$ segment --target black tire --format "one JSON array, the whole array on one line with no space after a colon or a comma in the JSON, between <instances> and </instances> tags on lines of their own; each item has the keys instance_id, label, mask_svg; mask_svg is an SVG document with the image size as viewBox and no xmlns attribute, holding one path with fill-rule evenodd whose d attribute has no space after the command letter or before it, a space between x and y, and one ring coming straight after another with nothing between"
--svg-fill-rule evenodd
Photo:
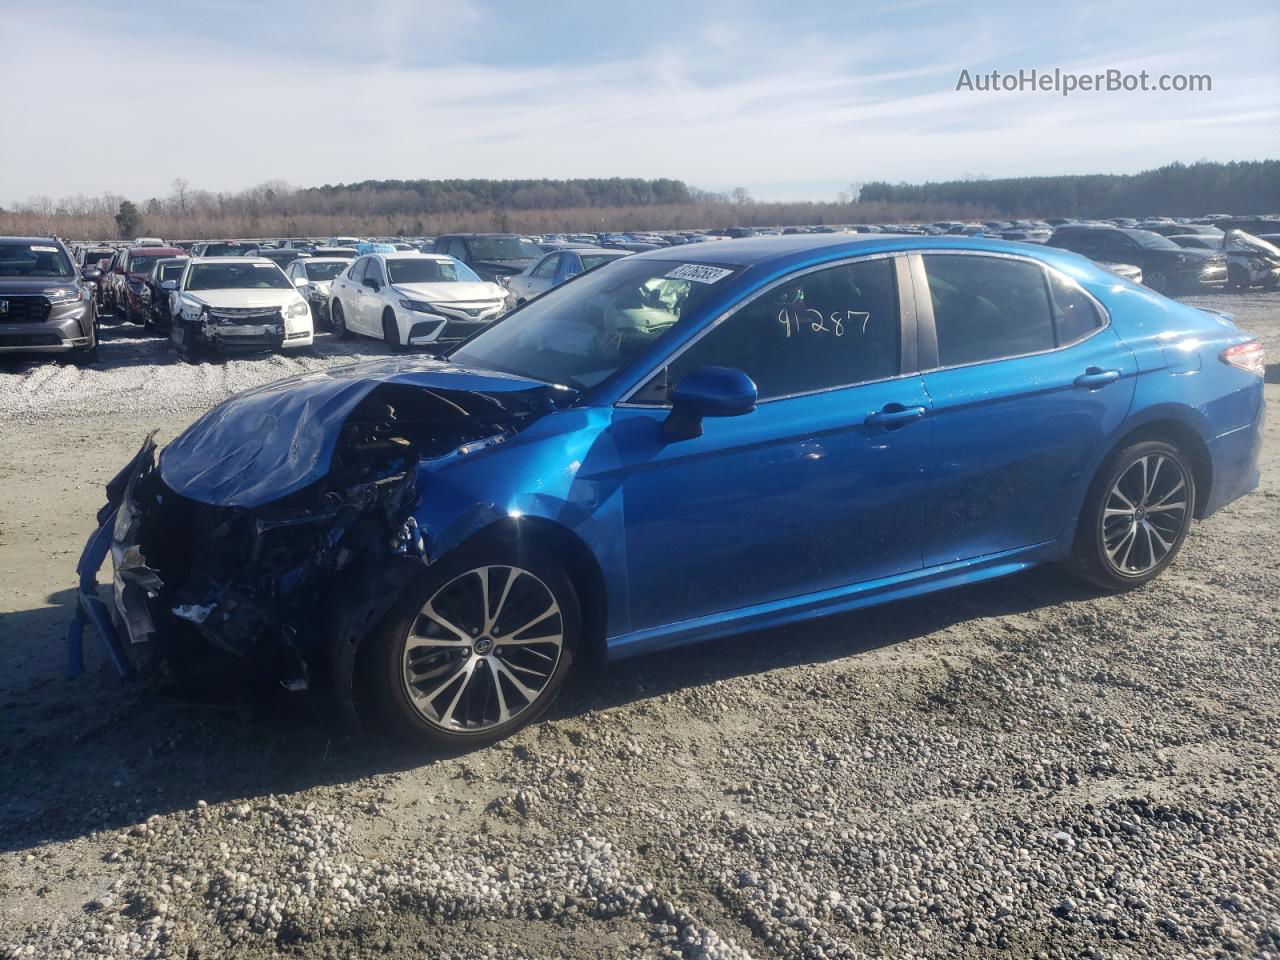
<instances>
[{"instance_id":1,"label":"black tire","mask_svg":"<svg viewBox=\"0 0 1280 960\"><path fill-rule=\"evenodd\" d=\"M1239 292L1248 290L1250 285L1247 272L1242 268L1237 267L1233 269L1229 267L1227 287L1230 290Z\"/></svg>"},{"instance_id":2,"label":"black tire","mask_svg":"<svg viewBox=\"0 0 1280 960\"><path fill-rule=\"evenodd\" d=\"M1147 286L1154 290L1167 296L1173 293L1168 277L1162 271L1149 271L1144 274L1144 279Z\"/></svg>"},{"instance_id":3,"label":"black tire","mask_svg":"<svg viewBox=\"0 0 1280 960\"><path fill-rule=\"evenodd\" d=\"M1124 591L1140 586L1159 576L1175 559L1190 529L1196 500L1195 479L1189 458L1180 449L1164 441L1148 440L1132 443L1113 453L1102 466L1090 485L1079 520L1068 569L1076 576L1109 591ZM1129 477L1135 478L1142 459L1146 458L1153 489L1139 502L1131 486L1128 490L1134 509L1125 515L1125 495L1113 492ZM1128 565L1129 553L1119 556L1127 542L1130 550L1138 549L1132 568ZM1137 561L1154 558L1165 542L1168 550L1151 566ZM1174 518L1168 505L1178 503L1180 497L1184 509ZM1174 478L1165 464L1177 467ZM1132 543L1126 539L1128 530L1132 530ZM1181 480L1182 486L1179 490L1174 480Z\"/></svg>"},{"instance_id":4,"label":"black tire","mask_svg":"<svg viewBox=\"0 0 1280 960\"><path fill-rule=\"evenodd\" d=\"M385 309L382 318L382 324L384 341L389 348L393 351L400 351L403 346L400 342L398 325L396 323L395 318L390 309Z\"/></svg>"},{"instance_id":5,"label":"black tire","mask_svg":"<svg viewBox=\"0 0 1280 960\"><path fill-rule=\"evenodd\" d=\"M195 365L205 360L205 350L203 345L196 342L188 325L184 321L178 320L172 323L169 336L170 344L181 359L187 363ZM175 335L180 327L183 335L183 342L179 342Z\"/></svg>"},{"instance_id":6,"label":"black tire","mask_svg":"<svg viewBox=\"0 0 1280 960\"><path fill-rule=\"evenodd\" d=\"M352 334L345 324L345 315L341 303L336 298L332 301L330 309L332 328L339 338L346 340L351 338Z\"/></svg>"},{"instance_id":7,"label":"black tire","mask_svg":"<svg viewBox=\"0 0 1280 960\"><path fill-rule=\"evenodd\" d=\"M536 546L487 537L451 553L419 574L366 642L358 661L359 677L369 701L394 737L452 752L478 748L501 739L541 717L556 699L572 666L581 638L580 609L574 585L559 562ZM426 653L438 672L423 675L422 686L434 688L442 676L447 682L433 699L417 698L425 707L451 720L456 705L462 707L464 721L477 715L474 702L486 697L478 711L481 720L470 729L449 729L414 706L405 664L410 629L416 629L421 639L434 625L421 611L430 600L445 606L455 585L476 584L477 568L493 568L489 601L500 594L489 647L481 653L480 646L489 634L476 634L475 647L454 647ZM504 600L515 606L526 598L519 590L544 591L551 596L558 611L540 627L510 630L507 639L531 635L539 629L559 630L560 644L556 660L533 698L504 722L485 720L498 707L487 681L505 687L504 707L525 699L487 664L499 659L510 666L513 647L517 656L523 655L521 648L535 643L529 640L503 648L498 628L509 629L502 621ZM517 568L522 572L502 589L503 568ZM515 620L523 620L531 608L536 614L541 600L516 613ZM462 676L461 690L447 678ZM446 710L431 706L449 700ZM460 669L474 659L469 674ZM449 610L455 620L464 619ZM521 679L534 683L522 672Z\"/></svg>"}]
</instances>

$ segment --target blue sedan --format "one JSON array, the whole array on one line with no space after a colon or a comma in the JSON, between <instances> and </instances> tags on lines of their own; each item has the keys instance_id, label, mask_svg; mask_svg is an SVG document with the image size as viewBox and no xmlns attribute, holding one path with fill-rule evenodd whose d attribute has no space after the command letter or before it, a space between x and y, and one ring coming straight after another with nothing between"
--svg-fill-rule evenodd
<instances>
[{"instance_id":1,"label":"blue sedan","mask_svg":"<svg viewBox=\"0 0 1280 960\"><path fill-rule=\"evenodd\" d=\"M448 748L491 742L544 713L577 658L614 659L965 585L1052 561L1107 590L1138 588L1173 563L1191 524L1256 488L1263 412L1263 349L1225 315L1177 303L1065 251L988 239L836 234L742 239L628 256L555 287L439 358L394 358L310 373L240 394L211 410L156 456L150 439L115 481L81 564L81 605L71 636L74 670L84 622L95 624L119 668L166 684L184 678L268 676L294 690L311 690L351 720L376 716L398 733ZM114 612L96 596L95 570L109 552L114 564Z\"/></svg>"}]
</instances>

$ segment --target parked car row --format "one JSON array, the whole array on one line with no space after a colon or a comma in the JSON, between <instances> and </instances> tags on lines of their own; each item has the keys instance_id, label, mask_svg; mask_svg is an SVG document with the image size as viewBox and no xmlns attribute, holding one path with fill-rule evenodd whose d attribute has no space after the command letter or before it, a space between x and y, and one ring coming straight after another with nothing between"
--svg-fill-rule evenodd
<instances>
[{"instance_id":1,"label":"parked car row","mask_svg":"<svg viewBox=\"0 0 1280 960\"><path fill-rule=\"evenodd\" d=\"M96 357L98 317L109 315L169 338L179 354L192 360L208 353L245 349L289 349L312 344L315 330L331 326L342 336L375 336L395 348L434 348L463 339L509 311L586 272L635 253L735 238L844 233L1004 239L1051 246L1082 254L1122 277L1171 294L1280 285L1280 218L1211 216L1078 222L1066 219L990 221L984 223L876 224L641 233L623 232L547 234L533 238L511 233L453 233L430 238L354 237L166 241L151 236L130 242L86 241L69 246L54 238L10 238L15 251L22 243L33 263L13 265L14 277L61 271L61 257L70 264L78 294L89 307L71 331L63 322L72 311L54 300L32 313L10 310L0 347L7 352L34 350L69 353L81 359ZM19 330L13 318L38 315L40 327ZM204 270L216 261L233 261L220 270ZM212 276L229 286L210 286Z\"/></svg>"}]
</instances>

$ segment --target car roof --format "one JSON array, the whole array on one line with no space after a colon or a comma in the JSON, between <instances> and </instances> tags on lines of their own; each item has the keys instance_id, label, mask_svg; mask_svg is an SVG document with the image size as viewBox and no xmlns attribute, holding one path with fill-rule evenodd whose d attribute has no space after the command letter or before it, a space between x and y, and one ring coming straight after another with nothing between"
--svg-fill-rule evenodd
<instances>
[{"instance_id":1,"label":"car roof","mask_svg":"<svg viewBox=\"0 0 1280 960\"><path fill-rule=\"evenodd\" d=\"M352 261L352 258L336 257L312 257L299 258L299 261L309 264L340 263L349 265Z\"/></svg>"},{"instance_id":2,"label":"car roof","mask_svg":"<svg viewBox=\"0 0 1280 960\"><path fill-rule=\"evenodd\" d=\"M668 247L634 254L628 259L688 263L785 270L801 265L817 264L846 257L917 250L933 252L956 250L1010 254L1038 260L1045 263L1077 266L1085 261L1075 253L1041 244L1010 241L992 237L963 235L937 236L880 233L876 234L810 234L754 237L722 240L714 243Z\"/></svg>"},{"instance_id":3,"label":"car roof","mask_svg":"<svg viewBox=\"0 0 1280 960\"><path fill-rule=\"evenodd\" d=\"M166 256L185 255L185 251L180 248L165 246L134 246L129 248L127 252L131 256L135 254L151 256Z\"/></svg>"},{"instance_id":4,"label":"car roof","mask_svg":"<svg viewBox=\"0 0 1280 960\"><path fill-rule=\"evenodd\" d=\"M63 246L62 241L55 237L43 236L45 237L25 236L6 236L0 238L0 244L56 244Z\"/></svg>"},{"instance_id":5,"label":"car roof","mask_svg":"<svg viewBox=\"0 0 1280 960\"><path fill-rule=\"evenodd\" d=\"M275 266L274 262L264 257L242 257L228 256L226 257L194 257L190 258L190 262L194 265L207 264L235 264L252 263L265 264Z\"/></svg>"}]
</instances>

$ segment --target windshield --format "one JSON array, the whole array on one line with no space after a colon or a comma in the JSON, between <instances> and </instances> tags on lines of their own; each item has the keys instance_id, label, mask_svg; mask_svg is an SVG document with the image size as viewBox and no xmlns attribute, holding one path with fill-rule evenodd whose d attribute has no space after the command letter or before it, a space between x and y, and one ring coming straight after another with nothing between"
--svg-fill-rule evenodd
<instances>
[{"instance_id":1,"label":"windshield","mask_svg":"<svg viewBox=\"0 0 1280 960\"><path fill-rule=\"evenodd\" d=\"M716 284L666 276L681 266L671 261L624 259L607 269L584 274L570 283L552 289L526 305L510 318L477 334L449 355L452 360L582 389L596 385L612 375L670 333L679 321L695 312ZM721 282L730 269L715 279Z\"/></svg>"},{"instance_id":2,"label":"windshield","mask_svg":"<svg viewBox=\"0 0 1280 960\"><path fill-rule=\"evenodd\" d=\"M1269 257L1280 257L1280 249L1270 242L1261 238L1241 230L1233 230L1226 234L1223 243L1224 247L1234 250L1259 253Z\"/></svg>"},{"instance_id":3,"label":"windshield","mask_svg":"<svg viewBox=\"0 0 1280 960\"><path fill-rule=\"evenodd\" d=\"M505 260L534 259L542 256L542 251L537 245L526 239L517 237L473 237L468 240L473 260Z\"/></svg>"},{"instance_id":4,"label":"windshield","mask_svg":"<svg viewBox=\"0 0 1280 960\"><path fill-rule=\"evenodd\" d=\"M1167 237L1150 231L1138 229L1125 229L1120 231L1145 248L1155 250L1164 249L1179 249L1178 245Z\"/></svg>"},{"instance_id":5,"label":"windshield","mask_svg":"<svg viewBox=\"0 0 1280 960\"><path fill-rule=\"evenodd\" d=\"M202 255L208 257L237 256L248 256L250 251L256 248L255 244L226 242L208 243Z\"/></svg>"},{"instance_id":6,"label":"windshield","mask_svg":"<svg viewBox=\"0 0 1280 960\"><path fill-rule=\"evenodd\" d=\"M71 277L73 273L70 261L62 250L58 246L51 244L0 243L0 276L11 277Z\"/></svg>"},{"instance_id":7,"label":"windshield","mask_svg":"<svg viewBox=\"0 0 1280 960\"><path fill-rule=\"evenodd\" d=\"M336 275L350 266L349 261L340 261L336 262L307 262L304 267L307 278L311 280L320 282L333 280Z\"/></svg>"},{"instance_id":8,"label":"windshield","mask_svg":"<svg viewBox=\"0 0 1280 960\"><path fill-rule=\"evenodd\" d=\"M130 258L128 268L129 274L143 274L150 273L151 270L159 260L168 258L169 254L164 255L148 256L134 256Z\"/></svg>"},{"instance_id":9,"label":"windshield","mask_svg":"<svg viewBox=\"0 0 1280 960\"><path fill-rule=\"evenodd\" d=\"M275 264L246 262L242 264L198 264L192 267L187 286L188 290L256 289L288 289L293 286Z\"/></svg>"},{"instance_id":10,"label":"windshield","mask_svg":"<svg viewBox=\"0 0 1280 960\"><path fill-rule=\"evenodd\" d=\"M433 283L438 282L481 282L480 278L466 266L455 260L438 260L424 257L420 258L386 259L391 284Z\"/></svg>"}]
</instances>

